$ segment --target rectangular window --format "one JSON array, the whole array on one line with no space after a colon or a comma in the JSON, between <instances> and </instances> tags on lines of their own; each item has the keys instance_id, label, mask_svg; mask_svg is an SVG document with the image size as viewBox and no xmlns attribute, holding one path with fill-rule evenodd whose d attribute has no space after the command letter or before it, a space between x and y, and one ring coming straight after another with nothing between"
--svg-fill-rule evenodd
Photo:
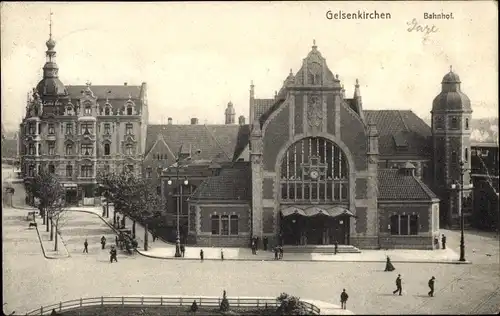
<instances>
[{"instance_id":1,"label":"rectangular window","mask_svg":"<svg viewBox=\"0 0 500 316\"><path fill-rule=\"evenodd\" d=\"M81 167L81 172L80 176L83 177L92 177L93 175L93 166L91 165L84 165L82 166Z\"/></svg>"},{"instance_id":2,"label":"rectangular window","mask_svg":"<svg viewBox=\"0 0 500 316\"><path fill-rule=\"evenodd\" d=\"M410 218L410 235L417 235L418 233L418 225L419 227L418 219L418 215L411 215Z\"/></svg>"},{"instance_id":3,"label":"rectangular window","mask_svg":"<svg viewBox=\"0 0 500 316\"><path fill-rule=\"evenodd\" d=\"M146 178L151 178L152 174L152 172L151 168L147 168L146 171Z\"/></svg>"},{"instance_id":4,"label":"rectangular window","mask_svg":"<svg viewBox=\"0 0 500 316\"><path fill-rule=\"evenodd\" d=\"M105 123L104 126L104 133L105 135L109 135L110 133L110 125L109 123Z\"/></svg>"},{"instance_id":5,"label":"rectangular window","mask_svg":"<svg viewBox=\"0 0 500 316\"><path fill-rule=\"evenodd\" d=\"M229 235L229 216L227 215L222 215L221 218L221 235Z\"/></svg>"},{"instance_id":6,"label":"rectangular window","mask_svg":"<svg viewBox=\"0 0 500 316\"><path fill-rule=\"evenodd\" d=\"M66 155L72 155L73 153L73 146L69 144L67 145L66 146Z\"/></svg>"},{"instance_id":7,"label":"rectangular window","mask_svg":"<svg viewBox=\"0 0 500 316\"><path fill-rule=\"evenodd\" d=\"M29 126L29 134L32 135L36 134L36 127L34 123L30 123Z\"/></svg>"},{"instance_id":8,"label":"rectangular window","mask_svg":"<svg viewBox=\"0 0 500 316\"><path fill-rule=\"evenodd\" d=\"M38 134L41 134L42 132L42 126L40 122L38 125Z\"/></svg>"},{"instance_id":9,"label":"rectangular window","mask_svg":"<svg viewBox=\"0 0 500 316\"><path fill-rule=\"evenodd\" d=\"M84 115L91 115L92 113L91 107L87 105L86 107L85 105L84 111Z\"/></svg>"},{"instance_id":10,"label":"rectangular window","mask_svg":"<svg viewBox=\"0 0 500 316\"><path fill-rule=\"evenodd\" d=\"M48 126L48 134L51 135L55 134L55 128L53 123L49 123Z\"/></svg>"},{"instance_id":11,"label":"rectangular window","mask_svg":"<svg viewBox=\"0 0 500 316\"><path fill-rule=\"evenodd\" d=\"M32 144L30 144L29 147L29 155L35 155L36 153L36 149L34 145Z\"/></svg>"},{"instance_id":12,"label":"rectangular window","mask_svg":"<svg viewBox=\"0 0 500 316\"><path fill-rule=\"evenodd\" d=\"M93 145L91 144L82 144L81 147L81 154L84 155L93 155Z\"/></svg>"},{"instance_id":13,"label":"rectangular window","mask_svg":"<svg viewBox=\"0 0 500 316\"><path fill-rule=\"evenodd\" d=\"M409 235L409 228L408 226L409 222L409 216L407 215L401 215L400 218L400 235Z\"/></svg>"},{"instance_id":14,"label":"rectangular window","mask_svg":"<svg viewBox=\"0 0 500 316\"><path fill-rule=\"evenodd\" d=\"M71 123L67 123L66 126L65 134L68 135L72 135L73 129L73 124Z\"/></svg>"},{"instance_id":15,"label":"rectangular window","mask_svg":"<svg viewBox=\"0 0 500 316\"><path fill-rule=\"evenodd\" d=\"M55 155L55 142L54 142L50 141L52 142L48 142L48 155Z\"/></svg>"},{"instance_id":16,"label":"rectangular window","mask_svg":"<svg viewBox=\"0 0 500 316\"><path fill-rule=\"evenodd\" d=\"M87 123L81 123L81 133L82 135L86 135L90 134L93 135L93 123L89 123L91 122Z\"/></svg>"},{"instance_id":17,"label":"rectangular window","mask_svg":"<svg viewBox=\"0 0 500 316\"><path fill-rule=\"evenodd\" d=\"M399 235L399 216L397 215L392 215L390 219L390 225L391 235Z\"/></svg>"},{"instance_id":18,"label":"rectangular window","mask_svg":"<svg viewBox=\"0 0 500 316\"><path fill-rule=\"evenodd\" d=\"M211 225L212 235L219 235L220 233L219 216L220 215L212 215L211 218Z\"/></svg>"},{"instance_id":19,"label":"rectangular window","mask_svg":"<svg viewBox=\"0 0 500 316\"><path fill-rule=\"evenodd\" d=\"M238 235L238 216L236 215L231 215L230 218L230 235Z\"/></svg>"},{"instance_id":20,"label":"rectangular window","mask_svg":"<svg viewBox=\"0 0 500 316\"><path fill-rule=\"evenodd\" d=\"M129 135L133 134L133 124L129 123L127 123L126 126L126 134Z\"/></svg>"},{"instance_id":21,"label":"rectangular window","mask_svg":"<svg viewBox=\"0 0 500 316\"><path fill-rule=\"evenodd\" d=\"M71 165L67 165L66 168L66 176L68 177L72 177L73 173L73 166Z\"/></svg>"}]
</instances>

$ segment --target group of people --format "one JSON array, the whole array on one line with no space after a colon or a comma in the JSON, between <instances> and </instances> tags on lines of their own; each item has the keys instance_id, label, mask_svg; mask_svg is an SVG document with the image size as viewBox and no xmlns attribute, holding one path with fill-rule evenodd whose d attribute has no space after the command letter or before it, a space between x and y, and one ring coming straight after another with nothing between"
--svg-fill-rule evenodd
<instances>
[{"instance_id":1,"label":"group of people","mask_svg":"<svg viewBox=\"0 0 500 316\"><path fill-rule=\"evenodd\" d=\"M399 293L399 295L402 295L402 279L400 274L398 274L398 278L397 276L395 283L396 283L396 288L393 292L393 294ZM428 293L429 296L432 297L434 296L434 290L435 278L436 277L432 276L428 283L430 290ZM390 272L395 270L395 268L392 263L389 256L387 256L385 271L386 271Z\"/></svg>"},{"instance_id":2,"label":"group of people","mask_svg":"<svg viewBox=\"0 0 500 316\"><path fill-rule=\"evenodd\" d=\"M283 247L281 245L277 245L279 246L274 247L273 252L274 250L274 254L275 260L281 260L283 257Z\"/></svg>"}]
</instances>

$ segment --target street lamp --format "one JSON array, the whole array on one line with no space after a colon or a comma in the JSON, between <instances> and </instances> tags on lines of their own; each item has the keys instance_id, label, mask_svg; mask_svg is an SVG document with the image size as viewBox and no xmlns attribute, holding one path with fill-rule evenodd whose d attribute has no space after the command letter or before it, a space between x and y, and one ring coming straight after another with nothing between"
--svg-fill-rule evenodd
<instances>
[{"instance_id":1,"label":"street lamp","mask_svg":"<svg viewBox=\"0 0 500 316\"><path fill-rule=\"evenodd\" d=\"M463 179L464 175L467 170L465 167L465 163L461 160L459 163L460 179L460 183L458 184L453 183L450 188L459 190L459 198L460 206L459 210L460 214L460 227L461 231L460 248L460 256L459 261L463 262L466 261L465 256L465 252L464 229L464 219L463 204L462 206L463 200L463 186L464 182Z\"/></svg>"},{"instance_id":2,"label":"street lamp","mask_svg":"<svg viewBox=\"0 0 500 316\"><path fill-rule=\"evenodd\" d=\"M177 209L176 214L176 246L175 257L181 257L180 244L180 210L182 206L182 197L183 193L182 189L183 185L188 185L189 183L188 179L186 177L182 183L180 182L179 171L180 167L181 166L177 165L176 170L176 184L178 187ZM167 184L170 185L173 183L171 179L168 179Z\"/></svg>"}]
</instances>

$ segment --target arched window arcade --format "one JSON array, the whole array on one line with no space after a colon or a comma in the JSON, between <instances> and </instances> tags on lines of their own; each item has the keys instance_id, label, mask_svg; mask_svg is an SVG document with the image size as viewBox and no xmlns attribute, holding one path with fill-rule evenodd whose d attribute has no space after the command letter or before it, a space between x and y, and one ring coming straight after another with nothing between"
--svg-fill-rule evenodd
<instances>
[{"instance_id":1,"label":"arched window arcade","mask_svg":"<svg viewBox=\"0 0 500 316\"><path fill-rule=\"evenodd\" d=\"M291 145L282 160L280 174L280 191L281 201L286 202L348 202L349 198L349 171L347 159L345 153L334 143L324 138L316 137L305 138Z\"/></svg>"}]
</instances>

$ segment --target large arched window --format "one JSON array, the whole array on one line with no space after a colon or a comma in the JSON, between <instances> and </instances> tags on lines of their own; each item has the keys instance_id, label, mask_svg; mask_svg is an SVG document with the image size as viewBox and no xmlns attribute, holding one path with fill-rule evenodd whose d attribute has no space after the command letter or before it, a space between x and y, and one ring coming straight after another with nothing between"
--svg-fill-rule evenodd
<instances>
[{"instance_id":1,"label":"large arched window","mask_svg":"<svg viewBox=\"0 0 500 316\"><path fill-rule=\"evenodd\" d=\"M323 138L305 138L290 146L283 159L280 172L281 196L281 201L334 202L347 202L349 199L349 174L347 160L346 156L340 148L332 142Z\"/></svg>"}]
</instances>

